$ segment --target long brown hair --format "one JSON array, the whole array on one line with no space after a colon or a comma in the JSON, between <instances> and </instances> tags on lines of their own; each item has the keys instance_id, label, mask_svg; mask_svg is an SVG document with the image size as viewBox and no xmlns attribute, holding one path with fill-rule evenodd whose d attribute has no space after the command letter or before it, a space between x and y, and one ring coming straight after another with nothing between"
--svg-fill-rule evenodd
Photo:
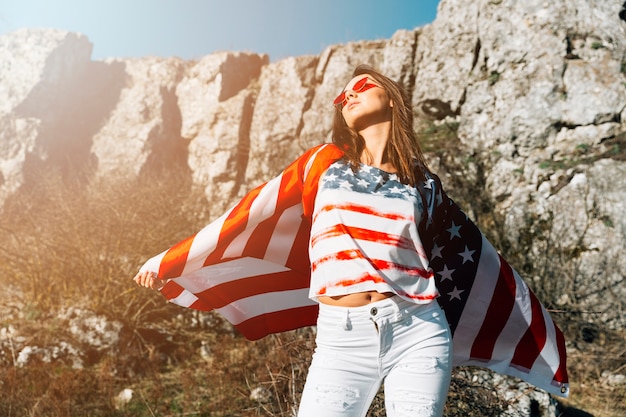
<instances>
[{"instance_id":1,"label":"long brown hair","mask_svg":"<svg viewBox=\"0 0 626 417\"><path fill-rule=\"evenodd\" d=\"M413 112L405 90L397 83L370 66L360 65L353 71L353 77L365 74L371 77L382 86L393 103L390 136L385 149L386 159L397 169L397 174L402 182L413 185L425 179L424 171L428 168L413 129ZM344 151L344 159L348 160L354 167L360 163L362 152L367 152L364 139L353 129L347 126L340 109L336 105L333 124L332 137L332 142Z\"/></svg>"}]
</instances>

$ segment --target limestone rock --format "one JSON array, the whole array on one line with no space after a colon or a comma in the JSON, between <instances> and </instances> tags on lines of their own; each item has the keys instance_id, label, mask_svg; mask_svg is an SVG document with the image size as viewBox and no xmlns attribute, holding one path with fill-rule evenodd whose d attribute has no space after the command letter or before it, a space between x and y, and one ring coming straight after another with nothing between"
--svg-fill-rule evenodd
<instances>
[{"instance_id":1,"label":"limestone rock","mask_svg":"<svg viewBox=\"0 0 626 417\"><path fill-rule=\"evenodd\" d=\"M117 60L113 59L105 61L106 66L123 68L122 74L124 82L119 84L119 97L107 121L94 136L91 152L97 159L97 176L107 176L114 174L123 177L133 177L139 174L149 160L154 164L175 165L177 155L179 164L186 164L186 153L180 152L186 145L180 136L181 120L175 89L183 77L187 64L179 59L144 58L140 59Z\"/></svg>"},{"instance_id":2,"label":"limestone rock","mask_svg":"<svg viewBox=\"0 0 626 417\"><path fill-rule=\"evenodd\" d=\"M79 93L74 87L76 80L82 80L90 64L92 45L84 35L55 30L21 30L0 36L0 205L24 183L26 160L30 158L41 161L59 155L67 143L63 136L66 120L71 114L71 107L76 104Z\"/></svg>"}]
</instances>

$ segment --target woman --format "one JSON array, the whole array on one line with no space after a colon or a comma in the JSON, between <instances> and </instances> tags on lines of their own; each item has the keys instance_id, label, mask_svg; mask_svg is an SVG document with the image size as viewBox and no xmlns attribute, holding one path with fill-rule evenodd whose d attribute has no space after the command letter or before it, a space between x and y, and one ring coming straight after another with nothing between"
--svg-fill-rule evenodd
<instances>
[{"instance_id":1,"label":"woman","mask_svg":"<svg viewBox=\"0 0 626 417\"><path fill-rule=\"evenodd\" d=\"M387 415L436 416L442 413L449 384L451 368L451 339L448 324L435 298L438 294L433 274L420 238L419 226L425 216L418 186L425 179L423 158L412 129L412 113L401 91L393 81L368 67L358 67L344 90L335 101L336 108L333 132L333 142L345 151L345 156L333 164L322 177L314 207L310 249L312 268L310 297L320 302L316 348L301 401L300 416L364 416L383 379Z\"/></svg>"},{"instance_id":2,"label":"woman","mask_svg":"<svg viewBox=\"0 0 626 417\"><path fill-rule=\"evenodd\" d=\"M297 305L290 297L298 291L297 279L305 281L308 298L316 302L316 347L299 408L299 416L364 416L383 381L387 416L440 416L446 401L452 366L452 338L449 323L436 300L439 294L430 260L441 256L442 245L437 240L446 229L457 235L459 221L470 221L444 194L438 180L428 171L412 128L412 110L400 86L371 67L360 66L334 103L333 145L320 145L299 158L278 177L255 190L223 216L191 238L147 262L134 279L139 285L161 290L167 298L181 305L207 310L218 309L250 339L309 324L305 307L296 314L282 315L279 325L266 319ZM280 287L275 302L286 305L268 313L242 319L243 305L262 293L265 285ZM567 378L563 360L548 370L557 375L541 383L566 387ZM498 371L524 377L519 364L503 367L509 357L497 359ZM309 255L304 269L298 259L302 253L298 240L305 236ZM233 271L255 279L239 286L229 275ZM474 263L473 251L466 246L462 265ZM281 242L290 241L294 254L283 255ZM452 294L460 300L461 290L455 286ZM262 207L276 201L277 206L268 211ZM264 238L267 230L281 239ZM473 356L479 364L492 359ZM231 304L240 303L229 318ZM266 268L269 272L242 272ZM539 350L552 353L557 347ZM514 321L511 326L526 330ZM286 276L285 284L275 283ZM481 233L473 226L480 242ZM499 259L494 249L491 258ZM208 240L203 247L197 241ZM504 356L511 349L501 349Z\"/></svg>"}]
</instances>

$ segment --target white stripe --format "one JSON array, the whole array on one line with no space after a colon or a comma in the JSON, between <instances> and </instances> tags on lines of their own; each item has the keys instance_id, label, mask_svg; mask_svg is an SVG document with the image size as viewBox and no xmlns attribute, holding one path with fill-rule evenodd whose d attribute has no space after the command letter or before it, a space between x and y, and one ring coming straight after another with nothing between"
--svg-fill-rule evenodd
<instances>
[{"instance_id":1,"label":"white stripe","mask_svg":"<svg viewBox=\"0 0 626 417\"><path fill-rule=\"evenodd\" d=\"M293 245L297 236L302 220L303 209L301 203L284 210L275 226L265 254L265 259L281 264L285 264L290 254L290 249ZM307 254L301 254L302 257Z\"/></svg>"},{"instance_id":2,"label":"white stripe","mask_svg":"<svg viewBox=\"0 0 626 417\"><path fill-rule=\"evenodd\" d=\"M179 296L169 300L171 302L177 305L184 307L190 307L194 302L198 300L198 297L197 297L192 293L186 290L183 290Z\"/></svg>"},{"instance_id":3,"label":"white stripe","mask_svg":"<svg viewBox=\"0 0 626 417\"><path fill-rule=\"evenodd\" d=\"M481 233L482 239L482 249L475 281L468 297L469 297L455 331L453 342L454 344L454 357L455 365L465 364L469 359L472 346L477 335L477 331L481 326L485 319L488 307L494 292L499 274L500 265L497 253L493 247ZM443 294L444 297L448 295Z\"/></svg>"},{"instance_id":4,"label":"white stripe","mask_svg":"<svg viewBox=\"0 0 626 417\"><path fill-rule=\"evenodd\" d=\"M255 227L261 222L272 216L276 209L282 177L282 172L279 176L272 179L263 186L251 204L247 218L247 223L244 231L238 235L224 251L224 257L228 258L241 256L248 242L250 236L254 231Z\"/></svg>"},{"instance_id":5,"label":"white stripe","mask_svg":"<svg viewBox=\"0 0 626 417\"><path fill-rule=\"evenodd\" d=\"M329 145L327 144L324 145L320 146L320 148L310 157L305 166L305 167L303 176L305 183L308 178L309 173L312 166L313 166L314 162L318 155L322 150L323 149Z\"/></svg>"},{"instance_id":6,"label":"white stripe","mask_svg":"<svg viewBox=\"0 0 626 417\"><path fill-rule=\"evenodd\" d=\"M308 298L308 289L293 290L274 292L257 295L238 300L222 308L216 310L228 320L231 324L236 325L246 320L259 315L317 304Z\"/></svg>"},{"instance_id":7,"label":"white stripe","mask_svg":"<svg viewBox=\"0 0 626 417\"><path fill-rule=\"evenodd\" d=\"M232 210L232 209L221 216L200 230L195 236L189 249L187 259L181 275L185 275L191 272L201 268L209 254L213 252L216 248L221 230L226 219Z\"/></svg>"},{"instance_id":8,"label":"white stripe","mask_svg":"<svg viewBox=\"0 0 626 417\"><path fill-rule=\"evenodd\" d=\"M492 358L498 360L510 362L513 357L517 344L526 332L519 329L527 329L532 321L532 305L530 299L530 292L527 286L518 274L513 270L516 286L515 305L502 331L499 335L493 350ZM520 311L520 307L525 307L524 311ZM498 372L498 368L491 368Z\"/></svg>"},{"instance_id":9,"label":"white stripe","mask_svg":"<svg viewBox=\"0 0 626 417\"><path fill-rule=\"evenodd\" d=\"M534 375L542 375L551 380L558 369L560 363L555 326L548 312L542 307L541 311L546 328L546 336L547 338L540 355L531 368L530 373ZM554 365L554 367L550 367L550 363Z\"/></svg>"},{"instance_id":10,"label":"white stripe","mask_svg":"<svg viewBox=\"0 0 626 417\"><path fill-rule=\"evenodd\" d=\"M187 290L193 293L198 293L218 285L240 279L243 279L255 276L282 272L290 270L285 266L259 259L247 257L237 259L213 265L207 266L181 277L174 279L175 282Z\"/></svg>"},{"instance_id":11,"label":"white stripe","mask_svg":"<svg viewBox=\"0 0 626 417\"><path fill-rule=\"evenodd\" d=\"M153 272L158 272L160 267L160 264L162 259L165 255L167 251L165 251L151 258L147 261L145 263L140 269L140 272L148 271Z\"/></svg>"}]
</instances>

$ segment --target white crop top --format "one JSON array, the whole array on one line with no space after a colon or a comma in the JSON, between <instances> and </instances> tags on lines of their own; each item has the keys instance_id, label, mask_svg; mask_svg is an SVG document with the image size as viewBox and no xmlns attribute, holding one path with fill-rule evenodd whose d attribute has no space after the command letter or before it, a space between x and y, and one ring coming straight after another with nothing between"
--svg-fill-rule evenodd
<instances>
[{"instance_id":1,"label":"white crop top","mask_svg":"<svg viewBox=\"0 0 626 417\"><path fill-rule=\"evenodd\" d=\"M321 177L314 208L309 247L309 253L312 269L309 297L314 300L319 296L335 296L367 291L392 292L407 300L417 303L428 303L439 295L432 270L418 233L418 225L424 213L422 202L416 188L400 182L396 174L392 174L371 166L361 164L355 172L347 161L339 160L331 165Z\"/></svg>"}]
</instances>

